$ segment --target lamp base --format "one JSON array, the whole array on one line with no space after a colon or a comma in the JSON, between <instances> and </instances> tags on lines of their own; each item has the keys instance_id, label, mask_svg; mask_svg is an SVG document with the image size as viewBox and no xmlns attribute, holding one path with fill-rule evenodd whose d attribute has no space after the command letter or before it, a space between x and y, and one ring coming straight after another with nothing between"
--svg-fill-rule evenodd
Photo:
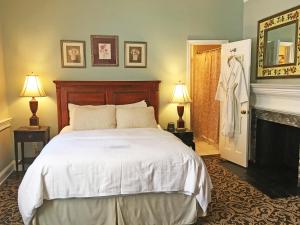
<instances>
[{"instance_id":1,"label":"lamp base","mask_svg":"<svg viewBox=\"0 0 300 225\"><path fill-rule=\"evenodd\" d=\"M185 121L181 118L180 117L177 121L177 129L184 129L185 127Z\"/></svg>"},{"instance_id":2,"label":"lamp base","mask_svg":"<svg viewBox=\"0 0 300 225\"><path fill-rule=\"evenodd\" d=\"M185 129L185 123L183 119L182 118L182 117L184 113L184 106L182 105L178 105L177 107L177 111L179 118L177 121L177 126L176 130L179 131L185 131L186 127Z\"/></svg>"},{"instance_id":3,"label":"lamp base","mask_svg":"<svg viewBox=\"0 0 300 225\"><path fill-rule=\"evenodd\" d=\"M39 118L37 116L33 116L29 119L29 123L30 127L33 127L38 128L39 126Z\"/></svg>"},{"instance_id":4,"label":"lamp base","mask_svg":"<svg viewBox=\"0 0 300 225\"><path fill-rule=\"evenodd\" d=\"M29 123L30 127L35 128L39 128L39 119L36 115L36 114L38 107L38 101L33 97L29 103L30 109L32 113L32 115L29 120Z\"/></svg>"},{"instance_id":5,"label":"lamp base","mask_svg":"<svg viewBox=\"0 0 300 225\"><path fill-rule=\"evenodd\" d=\"M181 132L183 132L187 130L186 128L176 128L176 131Z\"/></svg>"}]
</instances>

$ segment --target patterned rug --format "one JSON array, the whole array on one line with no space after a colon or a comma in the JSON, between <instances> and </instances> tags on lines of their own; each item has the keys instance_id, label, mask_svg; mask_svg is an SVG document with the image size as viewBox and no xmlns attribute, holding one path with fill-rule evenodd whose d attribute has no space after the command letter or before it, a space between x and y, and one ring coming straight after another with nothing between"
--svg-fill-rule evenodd
<instances>
[{"instance_id":1,"label":"patterned rug","mask_svg":"<svg viewBox=\"0 0 300 225\"><path fill-rule=\"evenodd\" d=\"M300 224L300 197L295 197L280 199L271 199L257 190L246 182L241 180L220 164L220 159L217 157L209 157L204 157L204 158L214 186L212 194L212 203L210 203L208 216L199 220L197 224L199 225L222 224L241 224L250 225L275 224L287 225L290 224ZM18 186L21 181L22 177L18 176L14 173L0 187L0 225L18 225L23 224L18 210L17 201L17 192Z\"/></svg>"}]
</instances>

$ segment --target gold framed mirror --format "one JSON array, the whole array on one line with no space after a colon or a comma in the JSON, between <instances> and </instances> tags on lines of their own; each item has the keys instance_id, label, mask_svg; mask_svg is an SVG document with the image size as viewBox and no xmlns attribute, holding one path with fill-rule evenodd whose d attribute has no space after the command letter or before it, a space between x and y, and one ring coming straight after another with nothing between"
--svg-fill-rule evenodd
<instances>
[{"instance_id":1,"label":"gold framed mirror","mask_svg":"<svg viewBox=\"0 0 300 225\"><path fill-rule=\"evenodd\" d=\"M257 46L257 71L256 75L257 79L282 78L291 78L300 77L300 29L299 25L300 15L300 6L298 6L258 21Z\"/></svg>"}]
</instances>

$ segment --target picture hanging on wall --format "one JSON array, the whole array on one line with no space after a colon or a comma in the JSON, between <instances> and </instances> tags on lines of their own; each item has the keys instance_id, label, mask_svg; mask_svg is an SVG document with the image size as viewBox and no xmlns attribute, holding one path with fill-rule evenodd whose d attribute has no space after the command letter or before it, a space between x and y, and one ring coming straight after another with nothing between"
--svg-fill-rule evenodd
<instances>
[{"instance_id":1,"label":"picture hanging on wall","mask_svg":"<svg viewBox=\"0 0 300 225\"><path fill-rule=\"evenodd\" d=\"M92 65L95 66L117 66L119 65L118 58L118 36L114 35L91 35L91 49Z\"/></svg>"},{"instance_id":2,"label":"picture hanging on wall","mask_svg":"<svg viewBox=\"0 0 300 225\"><path fill-rule=\"evenodd\" d=\"M124 65L125 67L138 68L146 68L147 66L147 42L133 42L125 41L124 44Z\"/></svg>"},{"instance_id":3,"label":"picture hanging on wall","mask_svg":"<svg viewBox=\"0 0 300 225\"><path fill-rule=\"evenodd\" d=\"M84 41L66 40L61 40L61 63L63 68L85 68L86 66L85 53L85 43Z\"/></svg>"},{"instance_id":4,"label":"picture hanging on wall","mask_svg":"<svg viewBox=\"0 0 300 225\"><path fill-rule=\"evenodd\" d=\"M257 71L256 78L259 79L294 78L300 78L300 6L296 6L296 7L289 9L258 21L257 42Z\"/></svg>"}]
</instances>

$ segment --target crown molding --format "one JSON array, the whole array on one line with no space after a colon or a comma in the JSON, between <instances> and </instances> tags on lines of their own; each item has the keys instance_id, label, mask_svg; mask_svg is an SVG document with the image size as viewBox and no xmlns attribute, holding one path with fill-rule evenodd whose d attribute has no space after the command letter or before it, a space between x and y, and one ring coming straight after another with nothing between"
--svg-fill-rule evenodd
<instances>
[{"instance_id":1,"label":"crown molding","mask_svg":"<svg viewBox=\"0 0 300 225\"><path fill-rule=\"evenodd\" d=\"M300 85L273 84L252 83L251 86L251 105L256 108L261 109L274 111L283 113L287 113L293 115L300 115Z\"/></svg>"},{"instance_id":2,"label":"crown molding","mask_svg":"<svg viewBox=\"0 0 300 225\"><path fill-rule=\"evenodd\" d=\"M251 86L251 91L256 95L268 95L284 97L291 98L300 98L300 85L296 85L278 84L268 84L256 83L252 83Z\"/></svg>"},{"instance_id":3,"label":"crown molding","mask_svg":"<svg viewBox=\"0 0 300 225\"><path fill-rule=\"evenodd\" d=\"M3 120L0 120L0 131L1 131L9 127L11 127L11 124L12 118L7 118Z\"/></svg>"}]
</instances>

